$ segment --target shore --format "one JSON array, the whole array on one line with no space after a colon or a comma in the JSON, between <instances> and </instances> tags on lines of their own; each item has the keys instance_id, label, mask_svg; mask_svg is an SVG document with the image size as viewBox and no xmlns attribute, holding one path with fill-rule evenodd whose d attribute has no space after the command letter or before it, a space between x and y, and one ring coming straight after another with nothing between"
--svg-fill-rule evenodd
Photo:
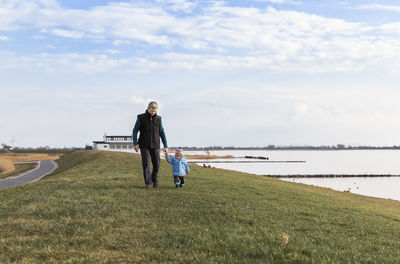
<instances>
[{"instance_id":1,"label":"shore","mask_svg":"<svg viewBox=\"0 0 400 264\"><path fill-rule=\"evenodd\" d=\"M262 176L273 178L350 178L354 177L365 178L384 177L399 177L400 175L384 174L350 174L346 175L326 174L321 174L315 175L309 174L311 175L264 175Z\"/></svg>"}]
</instances>

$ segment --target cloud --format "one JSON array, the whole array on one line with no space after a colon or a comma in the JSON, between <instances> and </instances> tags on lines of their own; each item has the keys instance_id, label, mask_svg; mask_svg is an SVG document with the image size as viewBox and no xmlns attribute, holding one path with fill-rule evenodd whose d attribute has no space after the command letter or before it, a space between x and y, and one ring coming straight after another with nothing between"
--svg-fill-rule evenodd
<instances>
[{"instance_id":1,"label":"cloud","mask_svg":"<svg viewBox=\"0 0 400 264\"><path fill-rule=\"evenodd\" d=\"M3 40L1 41L6 41L10 39L6 36L0 36L0 41Z\"/></svg>"},{"instance_id":2,"label":"cloud","mask_svg":"<svg viewBox=\"0 0 400 264\"><path fill-rule=\"evenodd\" d=\"M400 12L400 6L387 5L377 4L370 4L366 5L361 5L356 8L361 9L366 9L379 10L392 11L396 12Z\"/></svg>"},{"instance_id":3,"label":"cloud","mask_svg":"<svg viewBox=\"0 0 400 264\"><path fill-rule=\"evenodd\" d=\"M253 0L256 2L269 2L275 4L288 4L298 5L302 4L298 1L288 0Z\"/></svg>"},{"instance_id":4,"label":"cloud","mask_svg":"<svg viewBox=\"0 0 400 264\"><path fill-rule=\"evenodd\" d=\"M116 39L118 40L114 40L112 44L115 46L119 46L124 44L127 45L131 43L131 42L126 40L122 40Z\"/></svg>"},{"instance_id":5,"label":"cloud","mask_svg":"<svg viewBox=\"0 0 400 264\"><path fill-rule=\"evenodd\" d=\"M381 31L387 34L400 34L400 22L395 22L397 23L389 23L381 25L379 28Z\"/></svg>"},{"instance_id":6,"label":"cloud","mask_svg":"<svg viewBox=\"0 0 400 264\"><path fill-rule=\"evenodd\" d=\"M203 2L203 3L180 0L163 0L122 3L115 2L85 10L61 8L54 0L30 1L6 1L0 12L0 30L17 30L21 28L35 29L41 33L95 43L100 40L116 46L125 45L132 48L150 50L140 57L116 58L118 53L94 54L80 54L75 51L51 56L25 56L24 64L31 62L36 65L50 69L54 66L64 67L88 72L127 68L131 70L149 71L165 67L185 69L261 69L281 71L322 72L353 71L361 71L371 67L385 67L399 69L400 47L398 38L389 34L400 34L400 25L396 23L375 26L296 11L277 10L273 8L231 7L220 1ZM186 13L196 9L196 13L186 16L174 13L180 11L179 5ZM385 8L380 5L370 5L363 8ZM285 3L281 0L268 0L278 3ZM14 62L22 59L15 58Z\"/></svg>"},{"instance_id":7,"label":"cloud","mask_svg":"<svg viewBox=\"0 0 400 264\"><path fill-rule=\"evenodd\" d=\"M22 0L2 0L0 3L0 30L7 31L15 30L28 26L36 25L37 23L31 20L36 18L41 21L48 19L48 16L51 10L59 10L60 6L56 0L34 0L30 1Z\"/></svg>"},{"instance_id":8,"label":"cloud","mask_svg":"<svg viewBox=\"0 0 400 264\"><path fill-rule=\"evenodd\" d=\"M58 29L54 29L50 31L52 32L51 33L58 36L69 38L82 38L84 37L84 33L82 32L68 30Z\"/></svg>"},{"instance_id":9,"label":"cloud","mask_svg":"<svg viewBox=\"0 0 400 264\"><path fill-rule=\"evenodd\" d=\"M76 53L68 53L54 54L44 53L32 55L18 55L13 52L0 52L0 60L3 62L0 65L0 70L18 69L23 70L39 70L49 72L75 72L89 74L107 72L119 70L124 71L134 71L137 66L137 71L143 71L139 68L144 66L142 59L132 58L128 59L124 58L117 59L112 57L107 53L92 54Z\"/></svg>"},{"instance_id":10,"label":"cloud","mask_svg":"<svg viewBox=\"0 0 400 264\"><path fill-rule=\"evenodd\" d=\"M156 0L156 3L164 4L165 5L172 10L176 12L181 11L190 13L196 7L196 3L194 2L183 0Z\"/></svg>"},{"instance_id":11,"label":"cloud","mask_svg":"<svg viewBox=\"0 0 400 264\"><path fill-rule=\"evenodd\" d=\"M131 98L131 102L134 104L138 104L142 105L140 104L144 104L148 101L147 100L141 97L136 96L132 96Z\"/></svg>"}]
</instances>

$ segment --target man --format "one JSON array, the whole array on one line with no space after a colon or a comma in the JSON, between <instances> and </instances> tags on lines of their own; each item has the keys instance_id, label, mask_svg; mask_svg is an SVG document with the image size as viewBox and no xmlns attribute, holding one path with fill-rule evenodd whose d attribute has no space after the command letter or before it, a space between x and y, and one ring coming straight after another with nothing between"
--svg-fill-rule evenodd
<instances>
[{"instance_id":1,"label":"man","mask_svg":"<svg viewBox=\"0 0 400 264\"><path fill-rule=\"evenodd\" d=\"M153 101L148 104L146 112L137 116L137 120L134 127L132 136L135 150L137 153L140 147L140 151L142 160L143 174L146 188L150 188L153 182L153 187L158 188L158 172L160 164L160 137L164 146L164 153L168 155L168 147L165 132L162 123L161 116L157 116L158 104ZM150 175L150 159L153 166L152 172ZM137 141L137 133L140 132L139 139Z\"/></svg>"}]
</instances>

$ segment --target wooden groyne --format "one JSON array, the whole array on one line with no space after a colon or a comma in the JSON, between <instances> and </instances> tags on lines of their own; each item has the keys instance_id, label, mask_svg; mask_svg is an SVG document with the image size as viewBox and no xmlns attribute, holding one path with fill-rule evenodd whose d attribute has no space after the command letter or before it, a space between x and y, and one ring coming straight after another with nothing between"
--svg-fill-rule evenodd
<instances>
[{"instance_id":1,"label":"wooden groyne","mask_svg":"<svg viewBox=\"0 0 400 264\"><path fill-rule=\"evenodd\" d=\"M269 160L269 158L268 157L260 156L244 156L244 158L249 159L258 159L265 160Z\"/></svg>"}]
</instances>

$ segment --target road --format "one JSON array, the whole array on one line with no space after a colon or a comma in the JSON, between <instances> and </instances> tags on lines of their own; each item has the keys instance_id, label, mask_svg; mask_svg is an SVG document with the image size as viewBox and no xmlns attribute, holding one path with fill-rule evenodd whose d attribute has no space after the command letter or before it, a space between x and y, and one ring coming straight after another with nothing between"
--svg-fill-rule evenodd
<instances>
[{"instance_id":1,"label":"road","mask_svg":"<svg viewBox=\"0 0 400 264\"><path fill-rule=\"evenodd\" d=\"M57 163L52 160L43 160L39 161L39 166L33 170L23 174L16 177L10 177L5 179L1 179L0 182L0 189L3 189L8 187L20 185L40 180L40 179L54 171L58 166Z\"/></svg>"}]
</instances>

